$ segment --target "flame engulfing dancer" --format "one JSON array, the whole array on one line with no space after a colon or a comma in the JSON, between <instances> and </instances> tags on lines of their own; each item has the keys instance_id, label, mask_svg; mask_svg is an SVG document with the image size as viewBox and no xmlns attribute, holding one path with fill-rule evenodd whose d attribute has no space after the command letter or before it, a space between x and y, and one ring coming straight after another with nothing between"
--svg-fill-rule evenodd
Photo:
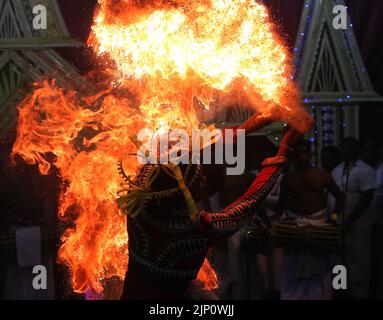
<instances>
[{"instance_id":1,"label":"flame engulfing dancer","mask_svg":"<svg viewBox=\"0 0 383 320\"><path fill-rule=\"evenodd\" d=\"M71 221L75 227L68 228L62 237L58 258L70 268L73 291L82 292L89 290L100 294L106 287L108 278L117 277L124 282L123 299L153 298L184 298L193 279L198 278L208 290L216 286L215 274L205 259L208 248L217 241L229 236L240 228L247 213L261 203L275 183L294 140L310 128L311 119L300 105L300 97L292 80L289 54L276 34L265 7L252 0L189 0L167 1L99 0L89 44L103 60L98 64L110 81L96 86L97 94L86 95L80 90L58 87L55 82L46 81L36 84L36 89L21 103L17 134L13 152L30 164L37 164L42 174L47 174L52 164L58 169L63 185L58 211L60 218ZM238 128L250 133L274 122L285 121L291 129L285 134L276 157L266 161L265 167L248 191L232 205L218 213L199 212L195 205L200 187L201 165L140 165L136 156L137 148L136 136L141 129L146 128L158 133L164 125L189 132L203 126L193 107L197 104L207 110L212 106L217 110L232 105L241 105L254 110L254 115ZM121 186L121 178L116 167L117 162L126 182Z\"/></svg>"}]
</instances>

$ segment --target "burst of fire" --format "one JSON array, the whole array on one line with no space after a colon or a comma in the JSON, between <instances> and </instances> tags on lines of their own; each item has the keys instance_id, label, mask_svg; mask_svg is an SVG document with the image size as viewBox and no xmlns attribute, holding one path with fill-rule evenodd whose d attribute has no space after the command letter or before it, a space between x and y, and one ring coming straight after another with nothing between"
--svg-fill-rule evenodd
<instances>
[{"instance_id":1,"label":"burst of fire","mask_svg":"<svg viewBox=\"0 0 383 320\"><path fill-rule=\"evenodd\" d=\"M119 215L115 200L121 182L116 169L117 162L135 152L136 148L131 139L142 128L158 129L162 122L174 127L191 130L200 124L193 107L196 99L208 109L214 97L229 97L230 103L244 104L255 109L257 113L274 116L279 119L293 119L300 115L305 118L299 103L299 95L291 80L290 59L287 51L275 33L266 8L252 0L191 0L165 1L99 0L99 7L96 12L89 43L99 55L108 61L106 69L113 78L111 87L91 97L85 97L74 91L61 89L53 82L45 81L36 85L34 92L21 103L17 138L13 150L31 164L37 164L42 174L48 174L51 163L58 168L63 182L59 213L61 218L75 221L75 227L68 229L63 236L58 257L70 267L73 290L83 293L88 287L97 292L103 291L104 280L116 275L123 280L127 267L127 248L126 217ZM206 264L199 276L213 288L217 277ZM133 175L138 167L135 156L131 156L126 169ZM304 132L305 126L291 120L291 125Z\"/></svg>"}]
</instances>

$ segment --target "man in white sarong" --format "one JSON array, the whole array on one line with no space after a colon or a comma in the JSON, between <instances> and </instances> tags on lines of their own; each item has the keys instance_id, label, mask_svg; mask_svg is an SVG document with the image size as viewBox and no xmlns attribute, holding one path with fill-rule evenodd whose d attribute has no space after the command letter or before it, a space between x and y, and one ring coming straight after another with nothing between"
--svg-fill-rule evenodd
<instances>
[{"instance_id":1,"label":"man in white sarong","mask_svg":"<svg viewBox=\"0 0 383 320\"><path fill-rule=\"evenodd\" d=\"M345 195L345 208L339 222L343 224L345 228L345 249L344 262L348 272L349 298L354 299L367 299L369 296L370 254L371 248L370 244L371 236L371 231L369 215L369 208L372 201L376 185L375 170L360 159L359 158L359 144L357 140L349 137L342 142L341 149L344 162L332 171L332 176Z\"/></svg>"},{"instance_id":2,"label":"man in white sarong","mask_svg":"<svg viewBox=\"0 0 383 320\"><path fill-rule=\"evenodd\" d=\"M294 169L286 174L282 180L280 200L281 209L286 210L286 218L295 222L300 225L322 225L326 224L325 217L327 201L325 195L327 191L334 196L337 200L335 212L340 213L342 209L344 197L341 191L332 178L330 174L321 169L313 168L311 164L311 159L312 155L310 142L302 141L295 149L295 154ZM332 298L331 279L331 273L332 267L330 255L322 252L318 253L313 252L303 251L298 248L294 250L284 250L283 265L283 274L281 294L281 300L328 300Z\"/></svg>"}]
</instances>

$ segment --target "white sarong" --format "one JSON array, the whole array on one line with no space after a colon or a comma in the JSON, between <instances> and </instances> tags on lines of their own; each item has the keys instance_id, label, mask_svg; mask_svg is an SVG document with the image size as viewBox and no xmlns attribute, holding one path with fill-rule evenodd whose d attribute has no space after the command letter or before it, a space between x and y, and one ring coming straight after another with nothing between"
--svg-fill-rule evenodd
<instances>
[{"instance_id":1,"label":"white sarong","mask_svg":"<svg viewBox=\"0 0 383 320\"><path fill-rule=\"evenodd\" d=\"M300 251L299 249L291 250L284 250L281 300L332 300L331 277L331 266L332 256L321 253L311 253ZM286 213L286 219L294 221L301 226L322 226L326 225L324 217L326 209L309 216L300 216L290 212Z\"/></svg>"}]
</instances>

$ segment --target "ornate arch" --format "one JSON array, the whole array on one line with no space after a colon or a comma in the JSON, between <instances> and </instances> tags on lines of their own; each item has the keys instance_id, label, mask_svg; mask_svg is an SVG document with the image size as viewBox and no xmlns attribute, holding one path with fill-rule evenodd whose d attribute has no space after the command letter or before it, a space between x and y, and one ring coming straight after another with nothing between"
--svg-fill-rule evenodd
<instances>
[{"instance_id":1,"label":"ornate arch","mask_svg":"<svg viewBox=\"0 0 383 320\"><path fill-rule=\"evenodd\" d=\"M300 25L294 50L294 58L296 69L295 77L299 84L302 92L303 103L311 110L316 122L316 126L309 136L318 159L320 155L320 151L323 146L336 144L345 136L359 137L359 109L361 103L383 101L381 97L374 91L361 55L353 30L352 23L349 16L347 30L337 30L333 28L333 8L337 5L346 5L344 0L333 0L329 1L317 0L305 0Z\"/></svg>"},{"instance_id":2,"label":"ornate arch","mask_svg":"<svg viewBox=\"0 0 383 320\"><path fill-rule=\"evenodd\" d=\"M44 0L37 2L47 7L47 30L33 30L33 8L37 3L33 0L0 0L0 137L6 133L16 119L16 106L22 97L23 91L27 83L38 80L46 76L53 76L60 83L64 85L79 85L85 81L73 66L60 56L54 48L65 47L81 46L82 44L70 37L56 0Z\"/></svg>"}]
</instances>

